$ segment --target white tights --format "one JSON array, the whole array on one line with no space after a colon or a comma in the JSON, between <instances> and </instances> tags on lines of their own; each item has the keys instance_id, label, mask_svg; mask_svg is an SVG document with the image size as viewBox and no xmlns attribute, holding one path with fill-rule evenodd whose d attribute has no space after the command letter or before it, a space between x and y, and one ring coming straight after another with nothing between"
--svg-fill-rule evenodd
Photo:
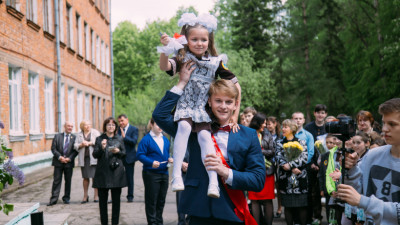
<instances>
[{"instance_id":1,"label":"white tights","mask_svg":"<svg viewBox=\"0 0 400 225\"><path fill-rule=\"evenodd\" d=\"M183 161L187 147L189 136L191 132L191 128L190 124L186 121L183 120L178 122L178 127L174 143L173 154L174 164L172 174L173 179L174 178L183 176L181 170ZM211 135L210 131L205 130L201 130L198 134L198 140L201 150L201 156L203 163L207 154L215 154L215 150L212 139L211 140ZM207 171L209 178L209 184L213 184L218 186L218 182L217 175L216 171Z\"/></svg>"}]
</instances>

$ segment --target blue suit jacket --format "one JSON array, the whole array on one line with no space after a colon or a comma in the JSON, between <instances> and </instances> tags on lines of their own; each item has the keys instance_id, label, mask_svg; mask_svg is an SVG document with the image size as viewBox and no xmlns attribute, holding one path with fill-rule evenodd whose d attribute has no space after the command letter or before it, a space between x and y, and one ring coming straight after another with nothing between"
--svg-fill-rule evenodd
<instances>
[{"instance_id":1,"label":"blue suit jacket","mask_svg":"<svg viewBox=\"0 0 400 225\"><path fill-rule=\"evenodd\" d=\"M137 160L136 157L136 146L138 138L138 129L130 124L124 138L123 139L124 145L126 152L125 162L129 164L133 163ZM121 137L121 131L122 130L118 129L118 133Z\"/></svg>"},{"instance_id":2,"label":"blue suit jacket","mask_svg":"<svg viewBox=\"0 0 400 225\"><path fill-rule=\"evenodd\" d=\"M196 133L191 133L188 143L189 155L189 165L185 181L185 191L183 191L178 210L182 213L200 217L211 218L211 217L229 221L241 222L234 212L234 206L227 193L220 179L219 184L221 197L217 199L208 197L207 193L209 178L201 159L200 147L198 142ZM229 165L233 172L233 178L232 189L255 191L261 191L264 185L266 174L263 155L262 154L260 144L255 130L240 125L240 131L236 133L230 133L228 141L228 153ZM156 123L166 132L172 136L175 136L177 129L177 123L174 122L171 112L178 100L180 96L174 93L168 91L164 97L158 104L153 113L153 117Z\"/></svg>"}]
</instances>

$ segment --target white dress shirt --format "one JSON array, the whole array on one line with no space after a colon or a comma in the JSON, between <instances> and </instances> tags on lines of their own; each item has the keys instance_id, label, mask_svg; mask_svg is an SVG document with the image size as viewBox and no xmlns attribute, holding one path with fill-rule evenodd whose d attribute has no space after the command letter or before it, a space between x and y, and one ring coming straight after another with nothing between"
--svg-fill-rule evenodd
<instances>
[{"instance_id":1,"label":"white dress shirt","mask_svg":"<svg viewBox=\"0 0 400 225\"><path fill-rule=\"evenodd\" d=\"M164 144L163 135L161 132L158 136L152 131L149 132L149 133L160 149L160 150L163 155L163 150Z\"/></svg>"}]
</instances>

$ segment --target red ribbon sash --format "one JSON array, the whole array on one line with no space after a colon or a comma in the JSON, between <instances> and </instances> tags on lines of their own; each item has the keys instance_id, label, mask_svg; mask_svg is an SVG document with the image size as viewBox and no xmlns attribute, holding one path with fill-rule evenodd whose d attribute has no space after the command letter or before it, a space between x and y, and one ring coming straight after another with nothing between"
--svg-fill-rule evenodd
<instances>
[{"instance_id":1,"label":"red ribbon sash","mask_svg":"<svg viewBox=\"0 0 400 225\"><path fill-rule=\"evenodd\" d=\"M224 180L223 182L224 186L231 200L235 206L236 207L234 210L239 219L245 222L245 225L257 225L257 223L251 214L249 210L246 198L243 192L244 191L230 189L225 182ZM223 155L217 143L213 134L212 135L212 140L213 140L216 152L216 155L221 159L223 164L228 168L230 168Z\"/></svg>"}]
</instances>

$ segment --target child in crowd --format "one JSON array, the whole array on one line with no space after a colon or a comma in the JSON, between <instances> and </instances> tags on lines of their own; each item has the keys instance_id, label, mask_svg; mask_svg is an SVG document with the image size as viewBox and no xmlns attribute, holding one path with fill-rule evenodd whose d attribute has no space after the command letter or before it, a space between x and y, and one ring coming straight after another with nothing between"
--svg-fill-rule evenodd
<instances>
[{"instance_id":1,"label":"child in crowd","mask_svg":"<svg viewBox=\"0 0 400 225\"><path fill-rule=\"evenodd\" d=\"M336 190L336 185L339 180L338 177L340 178L340 167L339 162L341 154L337 151L340 146L337 146L338 140L335 136L331 134L327 134L325 141L328 151L321 155L321 160L319 174L319 181L321 193L321 197L325 197L326 213L327 220L329 224L341 224L341 220L343 208L335 203L335 198L337 197Z\"/></svg>"},{"instance_id":2,"label":"child in crowd","mask_svg":"<svg viewBox=\"0 0 400 225\"><path fill-rule=\"evenodd\" d=\"M177 104L174 116L174 121L178 122L178 128L173 149L174 165L172 175L172 191L180 191L184 190L184 185L181 173L181 168L187 145L189 136L192 131L197 132L197 136L201 151L201 155L203 162L207 154L215 154L214 144L211 138L211 124L212 120L206 110L206 104L208 100L208 91L211 84L218 76L223 79L231 80L238 88L240 94L240 88L236 76L226 68L223 59L226 59L226 55L222 55L218 56L214 44L214 32L217 27L217 19L209 14L204 14L198 17L192 13L184 13L178 22L178 26L182 26L181 35L185 37L187 42L183 41L183 48L179 49L176 57L169 59L169 51L164 51L163 48L157 48L160 53L160 69L167 72L170 75L174 75L184 64L188 67L191 74L190 78ZM209 183L207 195L216 198L220 198L217 175L216 171L207 171L209 178ZM169 46L169 42L175 41L166 34L163 34L160 39L161 43L165 46ZM239 111L237 110L234 114L232 119L234 132L237 129L237 122Z\"/></svg>"},{"instance_id":3,"label":"child in crowd","mask_svg":"<svg viewBox=\"0 0 400 225\"><path fill-rule=\"evenodd\" d=\"M368 134L362 131L358 131L354 137L352 137L352 149L357 153L358 159L358 163L360 163L369 150L370 142L370 138ZM354 206L352 206L346 203L345 206L345 213L344 211L345 216L342 219L342 223L346 225L355 224L364 224L365 221L364 210Z\"/></svg>"}]
</instances>

